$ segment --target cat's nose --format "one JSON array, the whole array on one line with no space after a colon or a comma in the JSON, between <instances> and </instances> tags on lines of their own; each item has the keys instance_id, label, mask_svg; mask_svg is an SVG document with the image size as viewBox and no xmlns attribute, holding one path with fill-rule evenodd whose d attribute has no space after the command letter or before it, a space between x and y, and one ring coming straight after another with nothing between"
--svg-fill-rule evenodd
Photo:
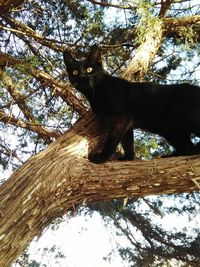
<instances>
[{"instance_id":1,"label":"cat's nose","mask_svg":"<svg viewBox=\"0 0 200 267\"><path fill-rule=\"evenodd\" d=\"M86 77L86 73L82 72L81 74L81 78L85 78Z\"/></svg>"}]
</instances>

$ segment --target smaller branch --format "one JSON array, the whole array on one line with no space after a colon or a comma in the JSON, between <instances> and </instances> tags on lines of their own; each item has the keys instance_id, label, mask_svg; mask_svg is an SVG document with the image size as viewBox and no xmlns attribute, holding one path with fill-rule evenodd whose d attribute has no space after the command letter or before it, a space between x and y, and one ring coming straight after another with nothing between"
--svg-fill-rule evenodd
<instances>
[{"instance_id":1,"label":"smaller branch","mask_svg":"<svg viewBox=\"0 0 200 267\"><path fill-rule=\"evenodd\" d=\"M7 54L0 52L0 66L4 67L8 66L13 67L13 66L27 73L28 73L39 81L44 85L50 87L51 91L52 89L52 94L59 96L67 103L76 111L80 114L84 114L87 110L85 105L83 103L76 95L73 90L71 86L66 84L59 81L56 81L52 76L45 72L35 68L30 64L25 62L24 60L17 59Z\"/></svg>"},{"instance_id":2,"label":"smaller branch","mask_svg":"<svg viewBox=\"0 0 200 267\"><path fill-rule=\"evenodd\" d=\"M0 69L0 78L1 78L3 83L10 94L15 102L18 106L24 115L27 120L30 121L34 121L36 120L33 115L31 111L27 105L24 99L24 95L22 93L18 92L17 93L16 87L13 82L11 78L5 72Z\"/></svg>"},{"instance_id":3,"label":"smaller branch","mask_svg":"<svg viewBox=\"0 0 200 267\"><path fill-rule=\"evenodd\" d=\"M195 16L190 16L178 18L164 18L163 21L165 27L170 27L168 28L175 27L196 25L200 25L200 15L193 15Z\"/></svg>"},{"instance_id":4,"label":"smaller branch","mask_svg":"<svg viewBox=\"0 0 200 267\"><path fill-rule=\"evenodd\" d=\"M172 1L170 0L163 0L165 1L161 0L161 8L159 13L159 17L165 17L172 3Z\"/></svg>"},{"instance_id":5,"label":"smaller branch","mask_svg":"<svg viewBox=\"0 0 200 267\"><path fill-rule=\"evenodd\" d=\"M87 110L85 105L83 103L75 94L75 92L70 85L64 84L63 82L57 81L48 74L46 72L39 70L31 68L31 66L26 65L27 68L26 69L29 74L30 74L42 83L42 84L50 87L53 95L58 95L76 111L80 114L84 114L86 111Z\"/></svg>"},{"instance_id":6,"label":"smaller branch","mask_svg":"<svg viewBox=\"0 0 200 267\"><path fill-rule=\"evenodd\" d=\"M32 38L36 41L43 45L48 47L54 50L59 52L64 50L65 48L65 46L60 42L53 39L45 38L26 25L21 23L21 22L16 19L10 18L6 16L4 19L11 27L7 27L3 25L0 25L0 29L3 29L12 32L12 33L20 35L24 37L27 36Z\"/></svg>"},{"instance_id":7,"label":"smaller branch","mask_svg":"<svg viewBox=\"0 0 200 267\"><path fill-rule=\"evenodd\" d=\"M129 5L125 6L126 5L118 5L110 3L107 3L99 1L91 0L87 0L90 2L96 5L99 5L103 7L112 7L122 9L132 9L134 8Z\"/></svg>"},{"instance_id":8,"label":"smaller branch","mask_svg":"<svg viewBox=\"0 0 200 267\"><path fill-rule=\"evenodd\" d=\"M47 139L51 142L52 142L51 138L57 138L63 134L57 132L51 131L47 129L43 126L41 125L28 122L18 119L11 115L9 115L0 110L0 121L6 124L10 124L19 127L35 132L39 134L42 138Z\"/></svg>"},{"instance_id":9,"label":"smaller branch","mask_svg":"<svg viewBox=\"0 0 200 267\"><path fill-rule=\"evenodd\" d=\"M30 97L35 93L40 90L40 85L39 87L34 89L30 89L29 93L26 94L28 95L22 95L24 96L20 99L23 101L24 101ZM14 105L18 103L13 103L13 100L12 100L10 101L6 104L5 105L1 105L0 108L1 109L9 108Z\"/></svg>"},{"instance_id":10,"label":"smaller branch","mask_svg":"<svg viewBox=\"0 0 200 267\"><path fill-rule=\"evenodd\" d=\"M20 158L17 154L16 149L14 150L10 149L5 143L3 144L4 143L0 143L0 153L5 155L8 159L9 163L11 161L11 157L12 159L13 157L17 159L20 163L21 164L23 164L23 160L21 159ZM16 166L18 165L14 164L15 167L18 167ZM1 140L0 140L1 142L3 141Z\"/></svg>"}]
</instances>

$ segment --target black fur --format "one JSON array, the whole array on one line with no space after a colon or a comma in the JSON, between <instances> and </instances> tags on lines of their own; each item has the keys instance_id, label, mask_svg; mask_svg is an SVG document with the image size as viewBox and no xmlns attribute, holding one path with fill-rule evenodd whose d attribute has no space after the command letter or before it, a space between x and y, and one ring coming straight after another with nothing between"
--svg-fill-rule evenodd
<instances>
[{"instance_id":1,"label":"black fur","mask_svg":"<svg viewBox=\"0 0 200 267\"><path fill-rule=\"evenodd\" d=\"M83 61L76 61L68 52L64 52L64 61L66 66L70 81L77 90L84 94L88 100L93 111L106 123L107 128L107 137L101 153L88 155L91 162L100 163L107 161L115 151L118 144L121 142L124 150L124 155L123 159L130 160L134 158L133 145L133 129L138 128L158 134L166 139L175 149L174 156L200 154L200 145L194 145L191 141L191 134L200 135L200 88L196 86L188 84L162 85L149 82L133 83L120 78L114 77L106 73L102 66L100 49L94 44L87 59Z\"/></svg>"}]
</instances>

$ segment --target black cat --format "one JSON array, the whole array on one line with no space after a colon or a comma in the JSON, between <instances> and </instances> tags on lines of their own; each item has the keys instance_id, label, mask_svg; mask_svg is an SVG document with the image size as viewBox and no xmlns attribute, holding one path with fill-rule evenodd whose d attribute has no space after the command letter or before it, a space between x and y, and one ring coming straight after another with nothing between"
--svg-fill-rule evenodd
<instances>
[{"instance_id":1,"label":"black cat","mask_svg":"<svg viewBox=\"0 0 200 267\"><path fill-rule=\"evenodd\" d=\"M194 145L191 141L191 134L200 135L200 88L196 86L188 84L161 85L150 82L132 83L120 78L114 77L105 72L102 66L101 53L99 47L95 45L91 48L90 54L87 59L83 61L76 61L68 52L64 51L64 60L71 84L87 98L93 111L104 121L106 122L107 136L102 152L97 154L90 154L89 158L92 162L99 163L107 161L114 152L121 141L124 152L123 160L130 160L134 158L133 145L133 129L138 128L158 134L166 139L175 149L174 156L200 154L200 145Z\"/></svg>"}]
</instances>

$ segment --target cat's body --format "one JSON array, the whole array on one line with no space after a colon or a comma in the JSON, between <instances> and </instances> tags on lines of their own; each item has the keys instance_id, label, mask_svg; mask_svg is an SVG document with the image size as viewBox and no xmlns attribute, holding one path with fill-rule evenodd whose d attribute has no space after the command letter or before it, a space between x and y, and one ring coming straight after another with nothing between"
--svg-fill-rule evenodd
<instances>
[{"instance_id":1,"label":"cat's body","mask_svg":"<svg viewBox=\"0 0 200 267\"><path fill-rule=\"evenodd\" d=\"M190 139L191 134L200 135L200 88L196 86L188 84L164 85L160 85L152 83L132 83L116 77L112 77L104 71L102 67L100 50L97 46L93 46L90 55L86 60L81 62L74 60L72 56L66 52L64 54L64 59L67 69L70 81L75 87L79 91L85 95L89 102L92 109L107 125L107 137L102 152L98 154L93 154L89 155L89 159L97 164L106 161L115 152L117 145L121 142L125 152L124 159L134 159L133 144L133 129L138 128L158 134L166 139L175 149L174 155L185 155L200 154L200 149L199 145L195 146Z\"/></svg>"}]
</instances>

